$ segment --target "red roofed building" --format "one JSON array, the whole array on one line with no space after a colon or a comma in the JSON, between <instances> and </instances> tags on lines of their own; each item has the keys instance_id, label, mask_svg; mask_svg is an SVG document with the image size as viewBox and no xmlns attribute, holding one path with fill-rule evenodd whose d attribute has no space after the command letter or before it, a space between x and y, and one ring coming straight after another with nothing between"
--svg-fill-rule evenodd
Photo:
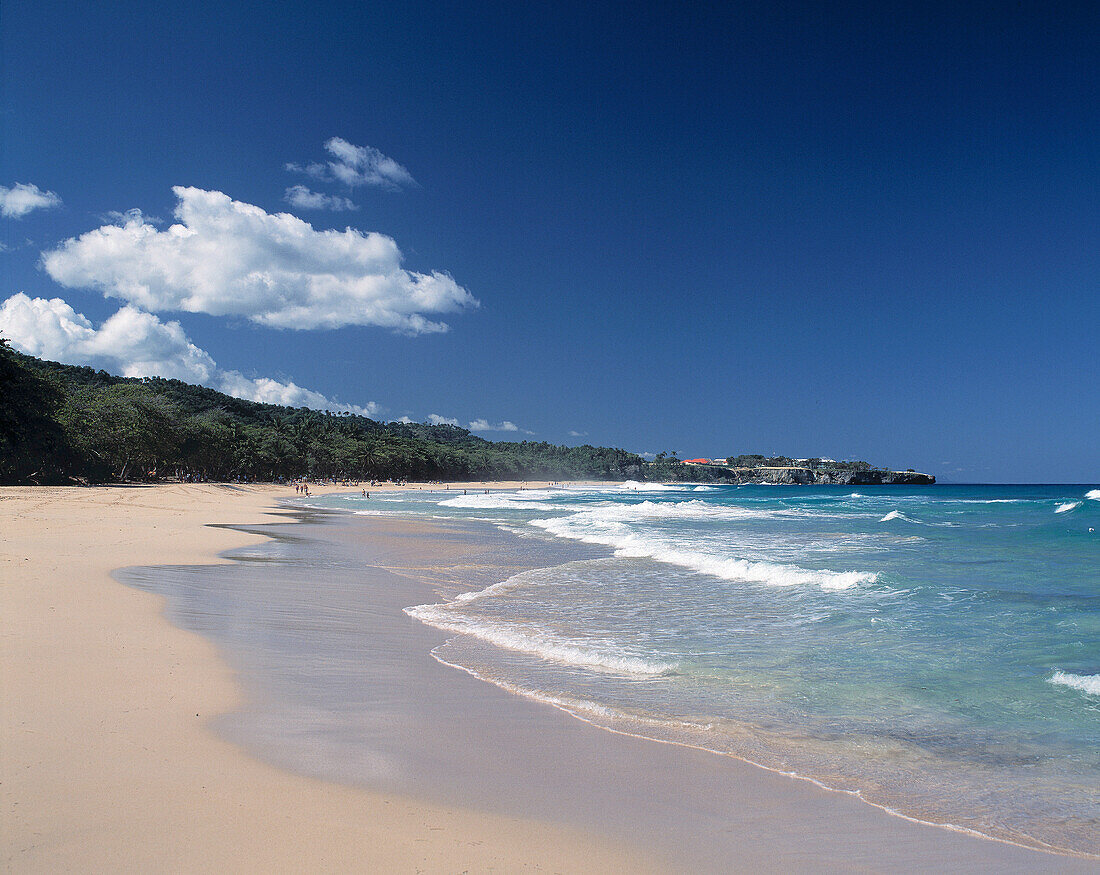
<instances>
[{"instance_id":1,"label":"red roofed building","mask_svg":"<svg viewBox=\"0 0 1100 875\"><path fill-rule=\"evenodd\" d=\"M687 459L683 460L683 463L688 464L701 464L703 465L712 463L710 459L702 458L696 459Z\"/></svg>"}]
</instances>

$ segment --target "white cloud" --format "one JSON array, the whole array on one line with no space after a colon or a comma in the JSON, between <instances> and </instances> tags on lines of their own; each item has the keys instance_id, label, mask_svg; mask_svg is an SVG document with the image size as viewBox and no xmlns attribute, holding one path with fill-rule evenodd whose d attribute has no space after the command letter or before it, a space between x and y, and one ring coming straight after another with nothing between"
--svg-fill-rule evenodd
<instances>
[{"instance_id":1,"label":"white cloud","mask_svg":"<svg viewBox=\"0 0 1100 875\"><path fill-rule=\"evenodd\" d=\"M467 429L472 432L496 431L501 432L517 432L521 431L526 434L534 433L519 428L515 423L507 420L494 424L483 418L476 418L468 424ZM455 417L448 417L435 413L430 413L427 418L427 423L431 425L447 425L461 427L460 421ZM405 414L396 421L408 424L414 424L418 422Z\"/></svg>"},{"instance_id":2,"label":"white cloud","mask_svg":"<svg viewBox=\"0 0 1100 875\"><path fill-rule=\"evenodd\" d=\"M310 224L288 213L269 214L257 206L233 200L222 192L179 186L172 188L179 201L174 213L178 221L162 232L138 214L122 226L106 225L64 242L59 248L43 253L42 262L47 273L63 286L95 289L149 311L181 311L243 317L267 327L307 329L371 324L410 333L447 331L448 326L423 315L450 312L479 305L476 299L445 272L424 274L401 269L402 255L394 239L375 232L315 230Z\"/></svg>"},{"instance_id":3,"label":"white cloud","mask_svg":"<svg viewBox=\"0 0 1100 875\"><path fill-rule=\"evenodd\" d=\"M373 401L364 406L337 403L318 393L289 382L281 382L267 377L249 378L237 371L220 369L209 354L192 343L178 322L163 322L153 315L127 304L96 329L91 322L62 299L31 298L23 293L16 293L0 305L0 331L19 351L45 359L106 369L130 377L157 376L205 385L239 398L296 407L302 406L375 416L379 408Z\"/></svg>"},{"instance_id":4,"label":"white cloud","mask_svg":"<svg viewBox=\"0 0 1100 875\"><path fill-rule=\"evenodd\" d=\"M134 222L157 225L163 224L164 220L160 218L146 214L140 208L132 208L125 211L110 210L102 215L102 221L114 225L124 226L129 223Z\"/></svg>"},{"instance_id":5,"label":"white cloud","mask_svg":"<svg viewBox=\"0 0 1100 875\"><path fill-rule=\"evenodd\" d=\"M478 432L483 431L516 432L520 430L518 426L512 422L506 420L496 424L491 423L485 419L479 418L470 422L468 427L470 431Z\"/></svg>"},{"instance_id":6,"label":"white cloud","mask_svg":"<svg viewBox=\"0 0 1100 875\"><path fill-rule=\"evenodd\" d=\"M298 184L286 189L284 199L293 206L300 209L340 211L356 211L359 207L349 199L341 196L333 196L313 191L304 185Z\"/></svg>"},{"instance_id":7,"label":"white cloud","mask_svg":"<svg viewBox=\"0 0 1100 875\"><path fill-rule=\"evenodd\" d=\"M574 430L570 430L567 434L571 437L584 437L588 435L588 433Z\"/></svg>"},{"instance_id":8,"label":"white cloud","mask_svg":"<svg viewBox=\"0 0 1100 875\"><path fill-rule=\"evenodd\" d=\"M324 148L333 157L325 163L313 162L305 164L289 163L284 166L289 171L303 173L321 181L338 181L350 187L369 185L396 191L404 186L417 186L416 181L406 168L374 147L366 146L356 146L339 137L334 137L325 142Z\"/></svg>"},{"instance_id":9,"label":"white cloud","mask_svg":"<svg viewBox=\"0 0 1100 875\"><path fill-rule=\"evenodd\" d=\"M44 209L56 207L61 204L61 198L55 193L51 191L43 191L33 184L16 183L10 188L0 185L0 215L11 218L19 218L36 209Z\"/></svg>"}]
</instances>

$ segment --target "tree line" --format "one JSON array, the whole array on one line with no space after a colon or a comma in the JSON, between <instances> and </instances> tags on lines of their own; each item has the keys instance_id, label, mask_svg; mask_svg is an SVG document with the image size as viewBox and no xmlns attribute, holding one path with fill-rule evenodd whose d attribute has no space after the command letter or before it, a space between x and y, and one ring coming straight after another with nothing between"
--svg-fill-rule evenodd
<instances>
[{"instance_id":1,"label":"tree line","mask_svg":"<svg viewBox=\"0 0 1100 875\"><path fill-rule=\"evenodd\" d=\"M203 387L161 378L122 378L100 370L48 362L19 353L0 340L0 484L149 481L165 479L274 481L304 478L379 480L553 479L626 479L643 476L642 458L620 449L590 446L570 447L541 442L490 442L456 426L379 422L363 416L245 401Z\"/></svg>"}]
</instances>

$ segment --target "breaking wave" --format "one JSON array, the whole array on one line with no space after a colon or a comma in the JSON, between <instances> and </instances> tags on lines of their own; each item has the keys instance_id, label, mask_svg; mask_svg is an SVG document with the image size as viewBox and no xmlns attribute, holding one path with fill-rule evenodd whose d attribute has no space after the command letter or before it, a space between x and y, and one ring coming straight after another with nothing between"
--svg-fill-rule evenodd
<instances>
[{"instance_id":1,"label":"breaking wave","mask_svg":"<svg viewBox=\"0 0 1100 875\"><path fill-rule=\"evenodd\" d=\"M588 642L569 640L533 626L506 625L465 616L455 610L456 604L452 602L408 607L403 611L408 615L441 630L472 636L500 648L531 655L546 660L579 667L627 674L656 676L670 673L676 668L674 664L610 651Z\"/></svg>"},{"instance_id":2,"label":"breaking wave","mask_svg":"<svg viewBox=\"0 0 1100 875\"><path fill-rule=\"evenodd\" d=\"M1075 501L1071 502L1067 502L1060 505L1056 508L1055 513L1064 513L1072 511L1082 506L1083 502L1081 501Z\"/></svg>"},{"instance_id":3,"label":"breaking wave","mask_svg":"<svg viewBox=\"0 0 1100 875\"><path fill-rule=\"evenodd\" d=\"M484 494L462 495L440 501L438 505L444 507L485 510L493 509L544 510L553 510L556 506L537 500L543 496L521 497L521 493L492 493Z\"/></svg>"},{"instance_id":4,"label":"breaking wave","mask_svg":"<svg viewBox=\"0 0 1100 875\"><path fill-rule=\"evenodd\" d=\"M559 537L613 547L617 556L628 558L649 558L727 580L753 582L774 586L816 586L828 590L843 590L862 584L874 583L878 578L877 573L858 571L841 572L805 569L795 565L736 558L693 545L683 545L658 537L642 535L630 529L624 522L650 514L664 516L674 515L703 516L718 512L728 517L730 511L755 518L769 512L711 506L701 502L689 501L674 503L643 502L639 505L599 508L564 517L531 520L531 524Z\"/></svg>"},{"instance_id":5,"label":"breaking wave","mask_svg":"<svg viewBox=\"0 0 1100 875\"><path fill-rule=\"evenodd\" d=\"M642 482L630 480L624 482L617 487L618 490L623 491L650 492L680 492L687 491L692 487L680 485L673 485L660 483Z\"/></svg>"},{"instance_id":6,"label":"breaking wave","mask_svg":"<svg viewBox=\"0 0 1100 875\"><path fill-rule=\"evenodd\" d=\"M1093 696L1100 696L1100 674L1088 675L1080 675L1064 672L1059 670L1054 673L1052 677L1048 679L1048 683L1061 686L1069 687Z\"/></svg>"}]
</instances>

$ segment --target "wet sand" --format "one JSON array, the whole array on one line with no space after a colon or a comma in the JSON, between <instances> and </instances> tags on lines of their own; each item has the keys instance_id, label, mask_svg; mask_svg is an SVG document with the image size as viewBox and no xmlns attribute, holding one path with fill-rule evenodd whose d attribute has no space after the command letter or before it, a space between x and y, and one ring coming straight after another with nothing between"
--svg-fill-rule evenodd
<instances>
[{"instance_id":1,"label":"wet sand","mask_svg":"<svg viewBox=\"0 0 1100 875\"><path fill-rule=\"evenodd\" d=\"M619 735L591 726L548 705L520 698L435 661L429 652L447 636L404 615L403 607L436 599L434 587L483 586L527 565L564 561L553 546L528 547L489 527L311 513L241 530L203 528L200 522L256 524L272 493L248 493L252 505L225 499L216 487L163 487L172 538L148 530L159 517L120 490L67 518L79 529L93 510L111 558L88 560L89 537L65 535L66 494L12 505L1 490L5 667L3 745L4 860L21 870L69 868L364 868L388 871L518 871L535 867L558 871L928 871L1094 871L1095 864L1026 850L902 820L854 800L711 753ZM109 581L107 569L141 563L172 567L130 567L116 574L129 585L165 594L170 625L162 618L163 599ZM212 550L232 548L225 565L201 565ZM192 526L207 538L188 542ZM16 563L34 558L27 573Z\"/></svg>"}]
</instances>

